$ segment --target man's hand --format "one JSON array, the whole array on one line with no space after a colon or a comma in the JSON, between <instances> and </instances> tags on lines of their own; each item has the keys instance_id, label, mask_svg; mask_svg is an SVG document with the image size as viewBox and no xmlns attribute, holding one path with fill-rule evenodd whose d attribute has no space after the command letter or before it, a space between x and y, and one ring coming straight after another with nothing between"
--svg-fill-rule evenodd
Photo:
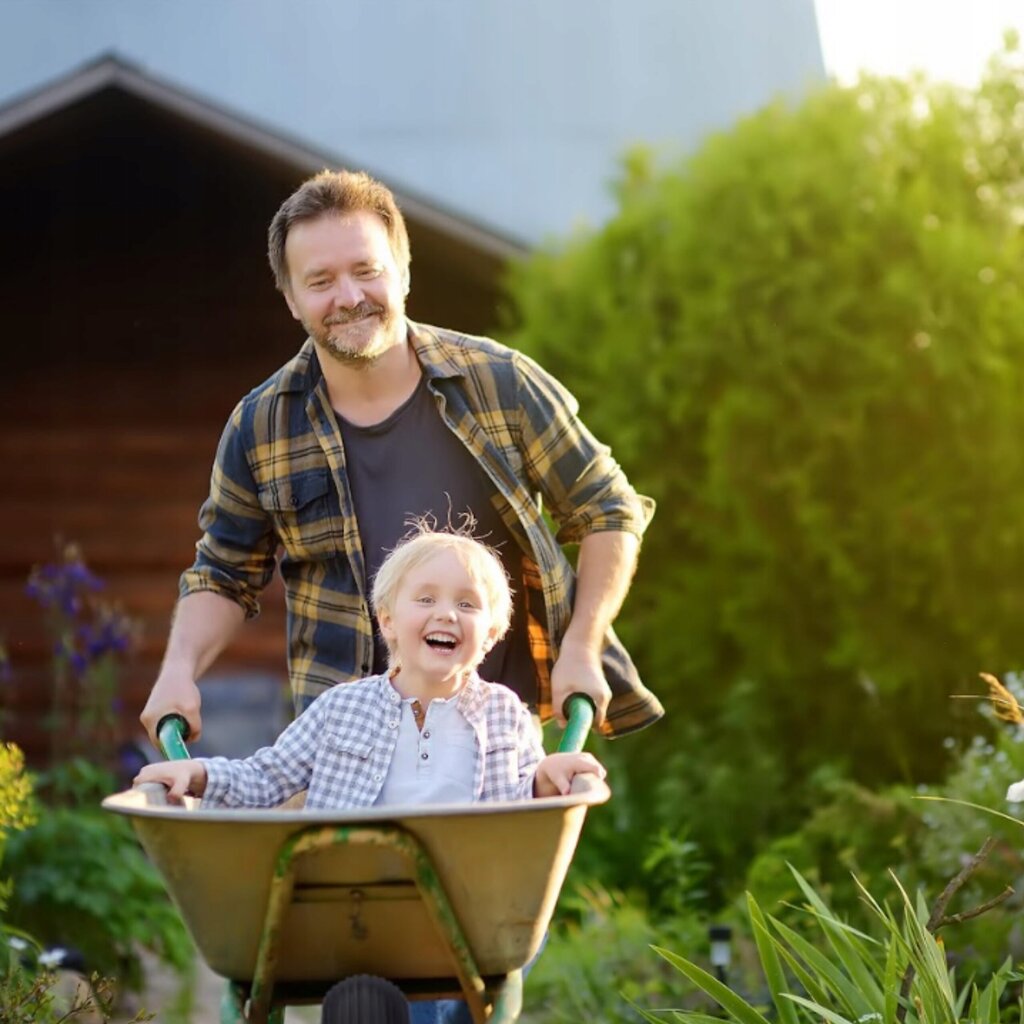
<instances>
[{"instance_id":1,"label":"man's hand","mask_svg":"<svg viewBox=\"0 0 1024 1024\"><path fill-rule=\"evenodd\" d=\"M573 693L581 693L591 698L595 706L595 726L600 726L604 720L612 694L603 673L599 651L594 650L591 645L574 643L567 638L563 643L551 673L551 691L554 716L561 727L567 725L562 706Z\"/></svg>"},{"instance_id":2,"label":"man's hand","mask_svg":"<svg viewBox=\"0 0 1024 1024\"><path fill-rule=\"evenodd\" d=\"M134 786L155 782L165 785L168 790L168 800L172 803L181 803L184 796L188 795L201 797L205 791L207 780L206 770L200 762L192 760L179 760L154 763L143 767L133 781Z\"/></svg>"},{"instance_id":3,"label":"man's hand","mask_svg":"<svg viewBox=\"0 0 1024 1024\"><path fill-rule=\"evenodd\" d=\"M566 795L570 792L572 780L577 774L593 774L602 780L607 772L592 754L585 753L557 753L549 755L542 759L538 765L534 781L534 797Z\"/></svg>"},{"instance_id":4,"label":"man's hand","mask_svg":"<svg viewBox=\"0 0 1024 1024\"><path fill-rule=\"evenodd\" d=\"M168 714L176 713L185 717L189 730L188 741L196 741L201 735L201 719L200 712L201 700L199 688L188 670L171 665L164 665L139 718L154 746L159 748L156 730L159 723Z\"/></svg>"}]
</instances>

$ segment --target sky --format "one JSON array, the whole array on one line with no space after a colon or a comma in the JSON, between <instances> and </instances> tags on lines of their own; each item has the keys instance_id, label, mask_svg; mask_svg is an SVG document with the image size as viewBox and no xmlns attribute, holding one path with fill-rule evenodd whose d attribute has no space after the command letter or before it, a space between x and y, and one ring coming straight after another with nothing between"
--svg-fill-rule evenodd
<instances>
[{"instance_id":1,"label":"sky","mask_svg":"<svg viewBox=\"0 0 1024 1024\"><path fill-rule=\"evenodd\" d=\"M829 73L847 85L856 79L859 70L902 76L919 69L933 78L968 86L977 85L987 59L1002 45L1003 32L1008 26L1018 29L1024 43L1024 0L815 0L825 66Z\"/></svg>"}]
</instances>

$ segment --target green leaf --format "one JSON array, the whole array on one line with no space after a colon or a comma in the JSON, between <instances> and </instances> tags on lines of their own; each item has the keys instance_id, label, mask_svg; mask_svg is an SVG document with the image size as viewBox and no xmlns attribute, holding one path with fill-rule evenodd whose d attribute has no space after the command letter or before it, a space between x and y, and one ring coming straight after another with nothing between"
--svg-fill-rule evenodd
<instances>
[{"instance_id":1,"label":"green leaf","mask_svg":"<svg viewBox=\"0 0 1024 1024\"><path fill-rule=\"evenodd\" d=\"M698 966L670 951L654 946L655 951L715 1001L741 1024L769 1024L768 1020L752 1006L716 978Z\"/></svg>"},{"instance_id":2,"label":"green leaf","mask_svg":"<svg viewBox=\"0 0 1024 1024\"><path fill-rule=\"evenodd\" d=\"M831 1024L855 1024L852 1020L834 1012L826 1007L805 998L791 993L788 997L791 1001L806 1007L816 1014L822 1017ZM856 1018L856 1020L861 1020L864 1018Z\"/></svg>"},{"instance_id":3,"label":"green leaf","mask_svg":"<svg viewBox=\"0 0 1024 1024\"><path fill-rule=\"evenodd\" d=\"M803 937L777 919L771 918L772 923L789 945L815 973L820 985L828 988L835 998L839 999L854 1017L860 1016L873 1010L866 1002L855 985L842 969Z\"/></svg>"},{"instance_id":4,"label":"green leaf","mask_svg":"<svg viewBox=\"0 0 1024 1024\"><path fill-rule=\"evenodd\" d=\"M753 896L747 892L747 905L756 944L770 993L782 1024L797 1024L797 1016L791 1004L783 997L787 984L776 946L776 941L767 928L765 917Z\"/></svg>"}]
</instances>

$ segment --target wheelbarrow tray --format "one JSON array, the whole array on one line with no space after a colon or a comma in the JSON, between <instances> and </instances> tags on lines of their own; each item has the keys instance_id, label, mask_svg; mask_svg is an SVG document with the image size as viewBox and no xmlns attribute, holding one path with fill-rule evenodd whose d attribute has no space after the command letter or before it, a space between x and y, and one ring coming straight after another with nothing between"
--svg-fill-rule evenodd
<instances>
[{"instance_id":1,"label":"wheelbarrow tray","mask_svg":"<svg viewBox=\"0 0 1024 1024\"><path fill-rule=\"evenodd\" d=\"M379 808L337 811L205 809L189 798L184 806L167 805L163 787L148 786L107 797L104 808L129 816L142 845L161 874L203 958L213 971L236 982L253 980L278 853L286 842L312 827L330 827L343 837L393 824L423 846L482 976L504 975L524 966L539 950L589 807L607 801L609 788L592 776L579 776L570 796L512 802ZM344 840L306 855L296 862L294 889L282 919L275 974L277 983L329 982L361 972L397 980L450 978L454 974L451 947L429 915L415 879L415 867L399 850Z\"/></svg>"}]
</instances>

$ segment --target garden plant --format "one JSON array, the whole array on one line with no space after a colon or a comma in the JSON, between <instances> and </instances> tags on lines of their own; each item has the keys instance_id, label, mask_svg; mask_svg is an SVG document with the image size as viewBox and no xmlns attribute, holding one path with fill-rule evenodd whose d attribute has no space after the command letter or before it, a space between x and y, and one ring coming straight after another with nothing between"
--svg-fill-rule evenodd
<instances>
[{"instance_id":1,"label":"garden plant","mask_svg":"<svg viewBox=\"0 0 1024 1024\"><path fill-rule=\"evenodd\" d=\"M533 1022L563 1020L557 1005L577 962L589 964L581 990L614 1021L630 981L589 953L614 917L632 915L653 945L685 920L687 956L713 919L745 932L741 893L747 888L789 928L807 929L791 861L841 916L863 930L877 923L852 875L875 892L894 870L909 893L938 890L991 829L998 844L963 889L967 899L1024 876L1017 835L962 806L916 801L920 794L947 795L998 807L1008 782L1024 775L1020 744L955 695L984 692L976 673L987 668L1011 683L1024 662L1024 307L1024 53L1011 33L977 88L866 76L852 87L832 84L779 100L710 138L682 163L639 149L624 160L612 219L527 257L510 275L505 338L538 358L572 389L598 435L610 437L632 482L659 501L633 589L616 626L670 713L662 725L608 753L615 801L589 822L574 875L581 891L608 896L572 907L527 987ZM665 912L661 885L640 870L665 830L709 867L698 898L681 912ZM963 925L962 967L991 977L1010 951L1022 958L1017 896L1007 906ZM631 975L669 995L662 973L644 964Z\"/></svg>"},{"instance_id":2,"label":"garden plant","mask_svg":"<svg viewBox=\"0 0 1024 1024\"><path fill-rule=\"evenodd\" d=\"M38 1020L50 1020L44 1013L57 1013L50 969L61 967L63 957L73 955L97 981L80 1002L109 1008L124 992L141 990L144 982L142 954L146 949L184 976L192 966L192 944L157 875L140 848L126 819L103 812L99 801L118 788L118 686L120 662L132 643L135 625L115 606L98 598L104 586L74 546L62 546L57 560L34 569L25 590L45 616L52 649L51 699L46 722L50 738L48 766L35 779L31 818L14 818L4 834L3 865L6 878L0 924L23 945L16 955L5 947L10 983L20 985L25 1000L37 999ZM27 776L8 776L7 784L20 794L30 783ZM33 969L26 973L17 967L26 957ZM17 663L9 663L8 672L17 673Z\"/></svg>"}]
</instances>

